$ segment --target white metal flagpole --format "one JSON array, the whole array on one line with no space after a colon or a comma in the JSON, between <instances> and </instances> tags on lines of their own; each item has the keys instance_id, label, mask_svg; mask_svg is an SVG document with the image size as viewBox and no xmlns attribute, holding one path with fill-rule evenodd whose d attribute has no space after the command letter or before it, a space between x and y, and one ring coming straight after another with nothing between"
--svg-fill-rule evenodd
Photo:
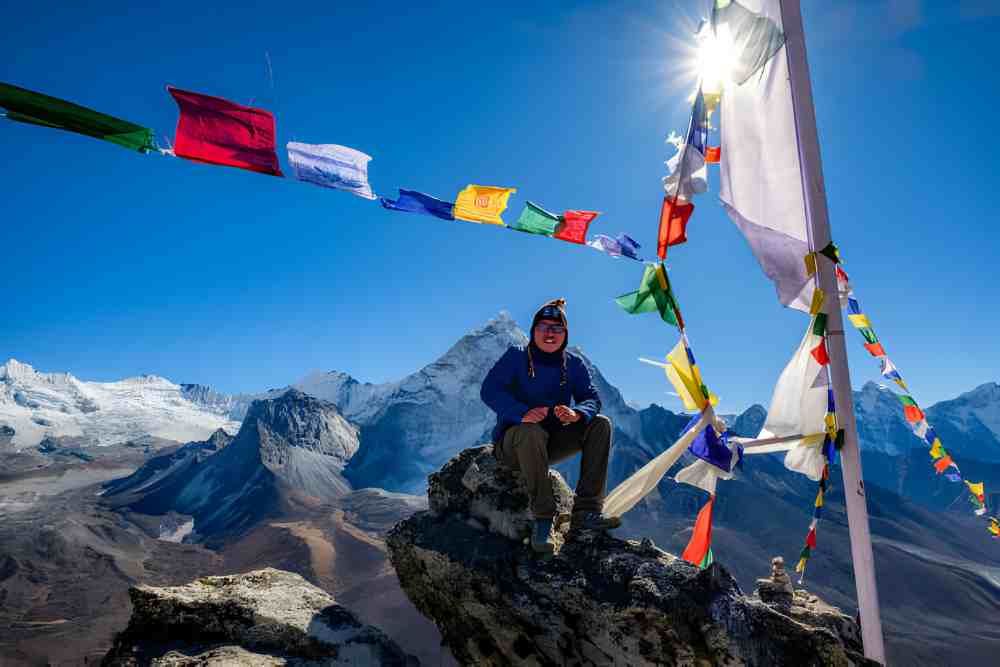
<instances>
[{"instance_id":1,"label":"white metal flagpole","mask_svg":"<svg viewBox=\"0 0 1000 667\"><path fill-rule=\"evenodd\" d=\"M865 656L885 665L885 653L869 526L845 340L834 264L820 254L817 258L819 286L826 295L824 310L828 313L827 344L830 360L831 380L836 400L837 424L846 431L841 453L845 500ZM813 252L824 248L831 240L825 189L800 4L800 0L780 0L782 27L785 38L806 213Z\"/></svg>"}]
</instances>

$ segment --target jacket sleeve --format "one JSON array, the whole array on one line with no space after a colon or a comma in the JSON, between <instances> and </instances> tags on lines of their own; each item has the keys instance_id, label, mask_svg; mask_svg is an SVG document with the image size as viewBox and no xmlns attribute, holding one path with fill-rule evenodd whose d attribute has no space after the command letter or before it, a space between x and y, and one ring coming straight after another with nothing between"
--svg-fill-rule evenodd
<instances>
[{"instance_id":1,"label":"jacket sleeve","mask_svg":"<svg viewBox=\"0 0 1000 667\"><path fill-rule=\"evenodd\" d=\"M577 366L571 380L572 384L571 388L574 402L574 409L581 414L587 423L600 412L602 406L600 398L594 385L589 371L583 361L578 361Z\"/></svg>"},{"instance_id":2,"label":"jacket sleeve","mask_svg":"<svg viewBox=\"0 0 1000 667\"><path fill-rule=\"evenodd\" d=\"M524 415L530 408L516 399L511 391L515 375L517 359L516 350L512 347L498 360L487 374L483 382L480 395L483 402L495 412L502 423L519 423Z\"/></svg>"}]
</instances>

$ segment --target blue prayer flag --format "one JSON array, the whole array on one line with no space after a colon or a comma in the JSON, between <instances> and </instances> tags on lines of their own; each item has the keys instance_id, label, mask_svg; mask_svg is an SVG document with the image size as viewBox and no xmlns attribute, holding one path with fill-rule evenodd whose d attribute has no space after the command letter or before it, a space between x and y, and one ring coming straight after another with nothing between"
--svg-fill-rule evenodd
<instances>
[{"instance_id":1,"label":"blue prayer flag","mask_svg":"<svg viewBox=\"0 0 1000 667\"><path fill-rule=\"evenodd\" d=\"M693 105L690 129L687 140L688 145L692 146L698 149L702 155L705 155L708 142L708 117L703 95L700 88Z\"/></svg>"},{"instance_id":2,"label":"blue prayer flag","mask_svg":"<svg viewBox=\"0 0 1000 667\"><path fill-rule=\"evenodd\" d=\"M695 438L688 449L693 455L727 472L731 472L732 460L732 452L727 445L728 434L724 433L720 436L710 424Z\"/></svg>"},{"instance_id":3,"label":"blue prayer flag","mask_svg":"<svg viewBox=\"0 0 1000 667\"><path fill-rule=\"evenodd\" d=\"M852 297L848 297L848 305L850 313L857 315L862 314L862 312L858 301Z\"/></svg>"},{"instance_id":4,"label":"blue prayer flag","mask_svg":"<svg viewBox=\"0 0 1000 667\"><path fill-rule=\"evenodd\" d=\"M625 234L620 234L614 239L602 234L597 234L586 244L597 250L604 252L613 257L627 257L635 260L642 261L642 258L637 254L640 247L639 244Z\"/></svg>"},{"instance_id":5,"label":"blue prayer flag","mask_svg":"<svg viewBox=\"0 0 1000 667\"><path fill-rule=\"evenodd\" d=\"M430 215L445 220L456 220L453 213L454 203L443 201L428 195L411 190L399 189L399 196L396 202L384 197L379 199L385 209Z\"/></svg>"},{"instance_id":6,"label":"blue prayer flag","mask_svg":"<svg viewBox=\"0 0 1000 667\"><path fill-rule=\"evenodd\" d=\"M640 261L643 259L638 255L641 245L626 234L622 233L617 236L616 239L620 247L622 255Z\"/></svg>"}]
</instances>

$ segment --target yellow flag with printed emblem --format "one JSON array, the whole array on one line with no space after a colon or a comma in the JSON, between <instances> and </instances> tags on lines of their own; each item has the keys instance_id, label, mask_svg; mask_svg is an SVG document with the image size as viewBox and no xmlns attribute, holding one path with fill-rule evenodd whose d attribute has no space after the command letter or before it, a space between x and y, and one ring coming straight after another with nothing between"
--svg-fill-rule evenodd
<instances>
[{"instance_id":1,"label":"yellow flag with printed emblem","mask_svg":"<svg viewBox=\"0 0 1000 667\"><path fill-rule=\"evenodd\" d=\"M469 185L460 192L456 199L453 212L455 218L463 220L489 224L503 225L504 223L500 216L507 206L509 198L516 190L515 188L507 188L491 186Z\"/></svg>"}]
</instances>

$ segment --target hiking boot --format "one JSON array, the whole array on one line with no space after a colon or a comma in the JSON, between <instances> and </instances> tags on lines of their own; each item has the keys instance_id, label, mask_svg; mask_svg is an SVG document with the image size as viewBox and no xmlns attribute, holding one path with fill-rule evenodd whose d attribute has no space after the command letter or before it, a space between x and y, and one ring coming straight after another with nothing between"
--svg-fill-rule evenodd
<instances>
[{"instance_id":1,"label":"hiking boot","mask_svg":"<svg viewBox=\"0 0 1000 667\"><path fill-rule=\"evenodd\" d=\"M622 523L620 517L607 517L598 512L573 512L570 531L585 530L591 530L605 532L620 527Z\"/></svg>"},{"instance_id":2,"label":"hiking boot","mask_svg":"<svg viewBox=\"0 0 1000 667\"><path fill-rule=\"evenodd\" d=\"M553 523L553 519L535 519L533 528L530 539L530 545L533 551L540 554L553 554L555 545L551 540L551 531Z\"/></svg>"}]
</instances>

